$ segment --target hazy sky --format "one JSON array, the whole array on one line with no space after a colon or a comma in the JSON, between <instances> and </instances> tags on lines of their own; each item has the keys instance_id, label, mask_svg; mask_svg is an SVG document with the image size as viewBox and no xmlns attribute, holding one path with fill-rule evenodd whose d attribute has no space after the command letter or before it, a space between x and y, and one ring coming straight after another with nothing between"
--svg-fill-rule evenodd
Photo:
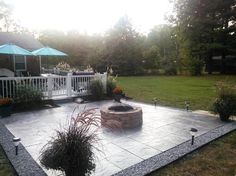
<instances>
[{"instance_id":1,"label":"hazy sky","mask_svg":"<svg viewBox=\"0 0 236 176\"><path fill-rule=\"evenodd\" d=\"M130 18L132 23L136 29L141 32L147 32L154 26L158 24L165 23L164 16L166 12L170 12L172 7L167 0L5 0L4 2L12 4L14 9L14 16L23 26L28 27L32 29L52 29L65 30L63 31L74 29L91 34L96 33L101 33L112 27L117 21L121 16L126 15Z\"/></svg>"}]
</instances>

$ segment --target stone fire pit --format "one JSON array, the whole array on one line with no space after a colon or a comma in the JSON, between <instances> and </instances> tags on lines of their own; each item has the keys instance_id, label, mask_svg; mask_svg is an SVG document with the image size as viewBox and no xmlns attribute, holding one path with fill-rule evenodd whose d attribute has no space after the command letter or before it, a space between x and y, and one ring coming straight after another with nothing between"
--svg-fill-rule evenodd
<instances>
[{"instance_id":1,"label":"stone fire pit","mask_svg":"<svg viewBox=\"0 0 236 176\"><path fill-rule=\"evenodd\" d=\"M121 103L114 103L114 104L110 106L102 107L100 111L101 113L101 124L104 125L108 123L108 121L118 121L120 124L122 129L123 128L132 128L137 127L142 125L142 111L141 107L136 107Z\"/></svg>"}]
</instances>

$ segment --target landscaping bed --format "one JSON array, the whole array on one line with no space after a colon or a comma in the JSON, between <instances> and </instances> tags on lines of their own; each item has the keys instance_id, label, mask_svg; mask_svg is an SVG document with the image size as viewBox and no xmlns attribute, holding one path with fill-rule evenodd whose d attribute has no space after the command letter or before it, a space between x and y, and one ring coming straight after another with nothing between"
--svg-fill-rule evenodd
<instances>
[{"instance_id":1,"label":"landscaping bed","mask_svg":"<svg viewBox=\"0 0 236 176\"><path fill-rule=\"evenodd\" d=\"M30 111L38 110L47 109L59 107L53 100L43 100L42 102L29 105L28 104L24 104L20 103L16 104L13 105L13 113L23 112Z\"/></svg>"}]
</instances>

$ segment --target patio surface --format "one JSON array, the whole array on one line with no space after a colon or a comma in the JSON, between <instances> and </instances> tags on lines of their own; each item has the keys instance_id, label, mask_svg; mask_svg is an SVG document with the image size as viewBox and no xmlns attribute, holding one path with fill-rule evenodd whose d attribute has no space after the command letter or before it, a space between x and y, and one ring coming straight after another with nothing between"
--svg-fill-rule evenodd
<instances>
[{"instance_id":1,"label":"patio surface","mask_svg":"<svg viewBox=\"0 0 236 176\"><path fill-rule=\"evenodd\" d=\"M187 141L192 145L190 141L191 137L189 133L190 128L197 128L199 132L198 132L197 136L204 134L211 130L226 125L222 122L219 119L199 114L171 108L148 105L146 104L124 101L124 102L132 105L141 106L143 110L143 124L141 128L135 129L112 132L103 128L99 132L99 138L101 139L97 145L95 146L104 152L97 152L95 149L96 159L96 172L92 175L102 175L106 176L114 174L122 170L176 146ZM38 111L14 114L9 118L0 119L11 132L14 135L22 139L22 143L34 159L39 163L38 157L41 149L54 134L55 129L61 128L63 124L68 122L72 115L72 111L76 108L76 112L78 112L86 106L86 108L100 107L112 103L112 101L101 101L92 103L80 104L72 103L60 104L60 107ZM56 175L56 172L46 171L48 175Z\"/></svg>"}]
</instances>

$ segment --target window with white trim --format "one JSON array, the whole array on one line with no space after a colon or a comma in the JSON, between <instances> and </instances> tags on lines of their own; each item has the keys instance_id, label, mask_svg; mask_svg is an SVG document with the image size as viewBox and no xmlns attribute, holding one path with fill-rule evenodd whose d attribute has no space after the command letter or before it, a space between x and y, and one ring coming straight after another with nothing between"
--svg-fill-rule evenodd
<instances>
[{"instance_id":1,"label":"window with white trim","mask_svg":"<svg viewBox=\"0 0 236 176\"><path fill-rule=\"evenodd\" d=\"M26 56L15 56L15 70L24 71L26 70Z\"/></svg>"}]
</instances>

